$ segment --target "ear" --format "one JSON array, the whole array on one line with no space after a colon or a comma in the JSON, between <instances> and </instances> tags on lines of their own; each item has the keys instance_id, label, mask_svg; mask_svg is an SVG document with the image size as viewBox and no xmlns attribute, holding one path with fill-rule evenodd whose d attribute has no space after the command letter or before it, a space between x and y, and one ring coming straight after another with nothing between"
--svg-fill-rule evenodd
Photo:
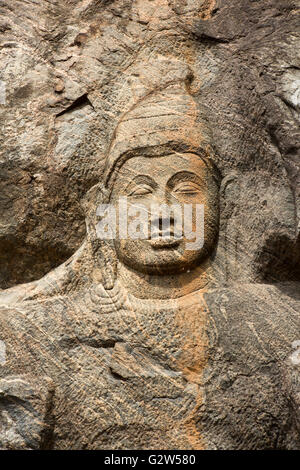
<instances>
[{"instance_id":1,"label":"ear","mask_svg":"<svg viewBox=\"0 0 300 470\"><path fill-rule=\"evenodd\" d=\"M102 240L98 238L96 230L97 219L96 216L96 211L99 204L108 200L107 190L103 188L102 184L100 183L90 189L83 199L82 203L86 216L87 237L91 244L93 257L95 264L100 268L103 286L107 290L111 290L114 286L117 275L117 261L114 247L113 240Z\"/></svg>"},{"instance_id":2,"label":"ear","mask_svg":"<svg viewBox=\"0 0 300 470\"><path fill-rule=\"evenodd\" d=\"M115 251L113 243L113 240L98 240L92 244L92 246L94 259L100 269L101 273L102 283L106 290L111 290L114 286L116 281L117 275L117 260Z\"/></svg>"},{"instance_id":3,"label":"ear","mask_svg":"<svg viewBox=\"0 0 300 470\"><path fill-rule=\"evenodd\" d=\"M234 172L233 172L225 176L221 182L220 189L220 195L225 198L226 194L226 191L232 187L236 187L239 185L239 181L238 174Z\"/></svg>"},{"instance_id":4,"label":"ear","mask_svg":"<svg viewBox=\"0 0 300 470\"><path fill-rule=\"evenodd\" d=\"M96 213L96 209L98 205L99 204L105 200L107 190L104 187L101 183L99 183L90 188L89 190L83 197L80 202L83 210L87 218L94 210L94 213Z\"/></svg>"}]
</instances>

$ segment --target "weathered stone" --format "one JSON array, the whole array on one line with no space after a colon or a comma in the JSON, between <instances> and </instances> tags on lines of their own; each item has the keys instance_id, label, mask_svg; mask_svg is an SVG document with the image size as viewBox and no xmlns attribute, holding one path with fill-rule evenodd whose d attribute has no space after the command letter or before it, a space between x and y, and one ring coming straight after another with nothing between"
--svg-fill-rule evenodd
<instances>
[{"instance_id":1,"label":"weathered stone","mask_svg":"<svg viewBox=\"0 0 300 470\"><path fill-rule=\"evenodd\" d=\"M300 320L299 316L300 248L299 225L300 209L299 148L299 56L296 1L155 0L65 1L19 3L15 0L1 3L1 80L5 82L6 96L0 98L1 121L0 268L0 449L300 449ZM110 203L116 208L120 197L127 197L129 209L141 203L149 214L152 203L204 204L204 244L189 251L187 237L162 241L138 239L105 240L99 237L97 206ZM155 214L161 233L163 216Z\"/></svg>"}]
</instances>

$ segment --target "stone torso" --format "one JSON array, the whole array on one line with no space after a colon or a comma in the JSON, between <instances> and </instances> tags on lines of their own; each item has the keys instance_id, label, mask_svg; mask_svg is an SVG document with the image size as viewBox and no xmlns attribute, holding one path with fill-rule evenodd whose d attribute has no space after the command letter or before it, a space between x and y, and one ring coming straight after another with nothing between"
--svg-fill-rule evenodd
<instances>
[{"instance_id":1,"label":"stone torso","mask_svg":"<svg viewBox=\"0 0 300 470\"><path fill-rule=\"evenodd\" d=\"M142 301L129 296L118 285L111 291L105 292L102 287L95 287L79 294L20 304L17 308L3 309L1 316L1 338L6 344L6 362L1 367L1 448L107 449L139 449L287 448L299 446L297 427L297 366L290 359L293 352L292 345L300 331L297 315L297 301L287 292L284 304L276 299L277 287L247 286L247 290L235 289L221 289L192 294L176 301ZM270 317L264 318L260 313L267 301L270 309Z\"/></svg>"}]
</instances>

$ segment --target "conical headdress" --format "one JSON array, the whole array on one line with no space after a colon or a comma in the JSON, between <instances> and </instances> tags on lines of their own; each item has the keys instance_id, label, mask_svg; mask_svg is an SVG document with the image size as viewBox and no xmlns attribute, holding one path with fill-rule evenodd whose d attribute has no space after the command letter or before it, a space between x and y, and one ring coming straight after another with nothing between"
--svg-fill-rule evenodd
<instances>
[{"instance_id":1,"label":"conical headdress","mask_svg":"<svg viewBox=\"0 0 300 470\"><path fill-rule=\"evenodd\" d=\"M182 80L178 82L171 83L162 89L152 91L147 95L141 98L122 118L117 127L109 149L105 167L104 182L106 189L113 183L112 173L118 168L129 158L136 155L153 156L171 153L175 151L182 152L191 152L207 157L209 144L211 140L205 118L194 99L188 92L186 82Z\"/></svg>"}]
</instances>

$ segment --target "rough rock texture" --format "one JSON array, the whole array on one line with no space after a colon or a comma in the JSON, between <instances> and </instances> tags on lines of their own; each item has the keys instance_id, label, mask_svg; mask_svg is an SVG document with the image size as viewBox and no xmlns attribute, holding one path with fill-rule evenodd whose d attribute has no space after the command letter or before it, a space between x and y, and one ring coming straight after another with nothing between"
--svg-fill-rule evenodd
<instances>
[{"instance_id":1,"label":"rough rock texture","mask_svg":"<svg viewBox=\"0 0 300 470\"><path fill-rule=\"evenodd\" d=\"M108 296L99 288L67 298L59 297L40 303L31 302L16 309L5 310L1 322L1 334L7 344L7 365L1 368L5 375L6 395L1 390L0 401L7 413L1 419L1 445L5 448L106 449L299 449L299 364L292 346L297 331L299 338L299 298L295 300L284 286L273 287L244 285L243 288L212 290L205 294L184 298L182 304L175 306L164 301L147 302L125 297L116 287ZM39 370L37 404L31 399L21 400L28 384L20 384L18 393L13 390L12 374L35 375ZM45 377L53 377L54 386L50 381L48 397L44 395ZM39 425L40 439L33 441L29 431ZM40 426L39 402L44 403L43 423L45 427ZM19 438L7 445L11 427ZM24 421L30 409L31 423Z\"/></svg>"},{"instance_id":2,"label":"rough rock texture","mask_svg":"<svg viewBox=\"0 0 300 470\"><path fill-rule=\"evenodd\" d=\"M0 94L1 135L0 180L0 283L1 291L0 340L0 448L87 449L111 448L254 449L300 448L299 309L300 266L299 87L299 1L287 0L54 0L50 2L8 0L0 3L0 80L6 87L5 101ZM208 207L207 239L197 267L186 262L183 274L150 275L146 268L140 276L132 266L125 272L117 249L95 238L95 212L98 202L108 202L131 168L125 159L174 156L174 172L178 155L189 153L208 161L208 170L202 174L201 196ZM157 158L147 174L163 185L164 171ZM147 252L138 244L128 248L130 254L145 265ZM168 257L160 256L161 270ZM218 191L209 181L218 180Z\"/></svg>"},{"instance_id":3,"label":"rough rock texture","mask_svg":"<svg viewBox=\"0 0 300 470\"><path fill-rule=\"evenodd\" d=\"M84 217L79 207L80 198L100 178L104 153L119 117L142 90L156 85L151 63L157 55L179 58L191 67L196 75L191 89L207 106L214 136L214 143L222 157L224 175L231 177L228 192L232 193L237 214L233 214L229 196L225 221L230 231L237 226L245 227L252 242L240 241L240 254L253 269L255 278L261 278L293 276L299 265L299 248L296 244L295 231L299 218L299 166L297 154L299 140L297 113L299 106L299 64L297 41L297 1L282 0L244 1L175 0L111 1L55 1L49 2L7 0L0 5L1 61L1 79L6 85L6 104L1 106L1 232L0 236L1 282L2 288L37 279L69 257L84 239ZM252 178L261 180L254 199ZM140 62L148 62L150 71L140 70ZM297 222L292 221L288 209L298 214ZM276 218L268 216L283 205ZM141 85L136 74L144 73ZM274 257L280 266L273 270ZM255 219L255 231L251 232ZM284 266L288 261L288 273Z\"/></svg>"}]
</instances>

